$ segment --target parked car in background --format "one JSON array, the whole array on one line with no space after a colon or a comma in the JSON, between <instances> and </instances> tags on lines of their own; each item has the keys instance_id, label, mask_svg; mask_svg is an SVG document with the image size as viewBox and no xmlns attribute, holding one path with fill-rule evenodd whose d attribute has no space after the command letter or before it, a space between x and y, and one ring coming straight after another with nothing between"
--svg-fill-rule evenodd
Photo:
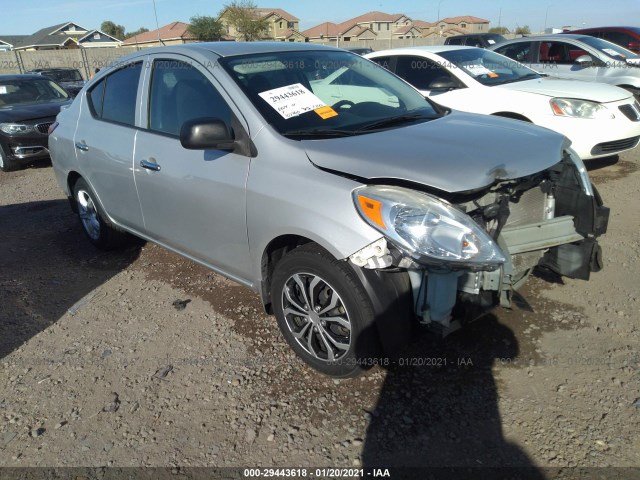
<instances>
[{"instance_id":1,"label":"parked car in background","mask_svg":"<svg viewBox=\"0 0 640 480\"><path fill-rule=\"evenodd\" d=\"M583 163L560 134L524 122L441 109L393 74L354 53L313 44L273 42L220 42L149 48L118 59L117 65L101 70L80 93L81 98L59 114L49 140L56 178L77 212L89 241L103 249L120 245L125 231L158 243L255 290L294 351L311 366L332 376L349 376L379 362L389 365L388 354L407 343L418 320L445 334L456 327L453 308L510 305L511 296L535 266L544 265L563 275L586 279L601 267L601 253L596 237L605 232L609 214L593 188ZM317 70L324 66L334 79L316 79Z\"/></svg>"},{"instance_id":2,"label":"parked car in background","mask_svg":"<svg viewBox=\"0 0 640 480\"><path fill-rule=\"evenodd\" d=\"M44 77L36 75L0 75L0 170L7 171L16 169L20 166L35 160L49 157L49 152L47 147L48 137L48 129L63 106L68 105L71 101L67 92L54 82Z\"/></svg>"},{"instance_id":3,"label":"parked car in background","mask_svg":"<svg viewBox=\"0 0 640 480\"><path fill-rule=\"evenodd\" d=\"M640 54L640 28L636 27L592 27L594 28L589 28L573 30L565 33L570 34L576 34L587 35L603 39L609 41L625 48L637 54Z\"/></svg>"},{"instance_id":4,"label":"parked car in background","mask_svg":"<svg viewBox=\"0 0 640 480\"><path fill-rule=\"evenodd\" d=\"M502 35L494 33L479 33L475 34L457 35L445 38L445 45L451 45L468 46L484 48L488 48L504 41L505 39Z\"/></svg>"},{"instance_id":5,"label":"parked car in background","mask_svg":"<svg viewBox=\"0 0 640 480\"><path fill-rule=\"evenodd\" d=\"M373 49L369 47L352 47L348 48L343 48L346 50L355 53L359 55L365 55L365 54L373 52Z\"/></svg>"},{"instance_id":6,"label":"parked car in background","mask_svg":"<svg viewBox=\"0 0 640 480\"><path fill-rule=\"evenodd\" d=\"M26 72L26 73L33 74L42 75L47 77L61 85L72 97L75 97L82 88L86 82L84 80L81 74L77 69L71 68L52 68L48 69L37 69Z\"/></svg>"},{"instance_id":7,"label":"parked car in background","mask_svg":"<svg viewBox=\"0 0 640 480\"><path fill-rule=\"evenodd\" d=\"M434 46L402 48L375 52L365 56L383 66L410 83L424 95L445 107L476 113L495 115L527 121L558 131L570 139L573 148L583 160L611 155L636 147L640 141L640 105L628 91L609 85L565 80L544 76L521 64L492 51L474 47Z\"/></svg>"},{"instance_id":8,"label":"parked car in background","mask_svg":"<svg viewBox=\"0 0 640 480\"><path fill-rule=\"evenodd\" d=\"M556 34L508 40L489 49L525 64L538 71L551 76L611 84L627 89L640 99L640 58L633 52L608 41L586 35L566 34Z\"/></svg>"}]
</instances>

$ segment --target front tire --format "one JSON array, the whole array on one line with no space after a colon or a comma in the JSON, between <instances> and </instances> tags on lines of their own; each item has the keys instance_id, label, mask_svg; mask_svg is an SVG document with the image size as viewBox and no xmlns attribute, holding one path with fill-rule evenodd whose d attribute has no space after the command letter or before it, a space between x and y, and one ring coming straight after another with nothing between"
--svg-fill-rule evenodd
<instances>
[{"instance_id":1,"label":"front tire","mask_svg":"<svg viewBox=\"0 0 640 480\"><path fill-rule=\"evenodd\" d=\"M126 241L126 233L114 226L103 213L92 190L84 179L80 178L75 184L73 190L79 218L84 232L90 241L98 248L102 250L111 250L120 246Z\"/></svg>"},{"instance_id":2,"label":"front tire","mask_svg":"<svg viewBox=\"0 0 640 480\"><path fill-rule=\"evenodd\" d=\"M302 360L315 369L329 376L341 378L355 376L372 364L371 360L380 350L374 324L373 306L365 290L350 266L345 262L337 260L326 251L314 244L305 244L286 255L276 266L272 282L271 297L279 327L290 346Z\"/></svg>"},{"instance_id":3,"label":"front tire","mask_svg":"<svg viewBox=\"0 0 640 480\"><path fill-rule=\"evenodd\" d=\"M17 166L13 161L9 159L7 155L6 155L2 146L0 146L0 170L7 172L15 170Z\"/></svg>"}]
</instances>

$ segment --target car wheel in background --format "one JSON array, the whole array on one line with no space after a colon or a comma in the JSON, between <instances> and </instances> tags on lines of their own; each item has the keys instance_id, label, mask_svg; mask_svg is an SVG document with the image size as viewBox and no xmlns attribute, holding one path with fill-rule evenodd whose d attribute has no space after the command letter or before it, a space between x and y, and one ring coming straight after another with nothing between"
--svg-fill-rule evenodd
<instances>
[{"instance_id":1,"label":"car wheel in background","mask_svg":"<svg viewBox=\"0 0 640 480\"><path fill-rule=\"evenodd\" d=\"M10 160L4 152L3 148L4 147L0 146L0 170L5 171L3 172L8 172L16 169L17 167L14 162Z\"/></svg>"},{"instance_id":2,"label":"car wheel in background","mask_svg":"<svg viewBox=\"0 0 640 480\"><path fill-rule=\"evenodd\" d=\"M97 247L103 250L110 250L118 247L122 245L126 239L127 234L113 225L111 223L102 212L96 199L95 195L84 179L79 178L74 186L73 193L82 227L89 240Z\"/></svg>"},{"instance_id":3,"label":"car wheel in background","mask_svg":"<svg viewBox=\"0 0 640 480\"><path fill-rule=\"evenodd\" d=\"M320 372L335 377L350 377L360 373L367 367L367 361L379 352L378 340L373 324L374 316L372 304L365 290L348 263L338 260L317 245L311 243L297 248L285 256L276 266L273 277L271 293L272 301L279 326L289 345L305 362Z\"/></svg>"}]
</instances>

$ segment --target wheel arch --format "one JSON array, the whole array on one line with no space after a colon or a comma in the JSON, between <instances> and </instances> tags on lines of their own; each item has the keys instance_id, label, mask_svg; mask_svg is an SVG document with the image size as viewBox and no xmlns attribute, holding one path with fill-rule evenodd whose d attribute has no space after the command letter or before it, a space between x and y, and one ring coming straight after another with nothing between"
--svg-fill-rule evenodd
<instances>
[{"instance_id":1,"label":"wheel arch","mask_svg":"<svg viewBox=\"0 0 640 480\"><path fill-rule=\"evenodd\" d=\"M67 176L68 198L70 202L71 207L74 212L77 213L77 205L73 197L74 195L74 189L77 182L82 176L78 172L74 171L70 171Z\"/></svg>"},{"instance_id":2,"label":"wheel arch","mask_svg":"<svg viewBox=\"0 0 640 480\"><path fill-rule=\"evenodd\" d=\"M290 234L275 237L265 248L262 254L261 261L261 282L260 293L262 302L266 313L270 314L274 313L271 301L271 281L273 273L278 262L290 251L302 245L310 243L318 243L302 235Z\"/></svg>"},{"instance_id":3,"label":"wheel arch","mask_svg":"<svg viewBox=\"0 0 640 480\"><path fill-rule=\"evenodd\" d=\"M516 120L524 121L529 123L533 123L530 119L523 115L513 112L507 112L501 111L503 112L496 112L491 115L496 116L500 116L498 117L508 118Z\"/></svg>"}]
</instances>

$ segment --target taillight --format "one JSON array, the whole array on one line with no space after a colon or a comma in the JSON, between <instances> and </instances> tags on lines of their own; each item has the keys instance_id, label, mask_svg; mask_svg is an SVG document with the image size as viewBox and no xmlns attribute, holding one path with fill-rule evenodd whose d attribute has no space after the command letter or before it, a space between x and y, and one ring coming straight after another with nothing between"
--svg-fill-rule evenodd
<instances>
[{"instance_id":1,"label":"taillight","mask_svg":"<svg viewBox=\"0 0 640 480\"><path fill-rule=\"evenodd\" d=\"M629 50L636 51L640 51L640 42L629 42L627 47Z\"/></svg>"},{"instance_id":2,"label":"taillight","mask_svg":"<svg viewBox=\"0 0 640 480\"><path fill-rule=\"evenodd\" d=\"M51 124L48 129L48 135L51 135L58 126L60 124L57 122L55 122Z\"/></svg>"}]
</instances>

